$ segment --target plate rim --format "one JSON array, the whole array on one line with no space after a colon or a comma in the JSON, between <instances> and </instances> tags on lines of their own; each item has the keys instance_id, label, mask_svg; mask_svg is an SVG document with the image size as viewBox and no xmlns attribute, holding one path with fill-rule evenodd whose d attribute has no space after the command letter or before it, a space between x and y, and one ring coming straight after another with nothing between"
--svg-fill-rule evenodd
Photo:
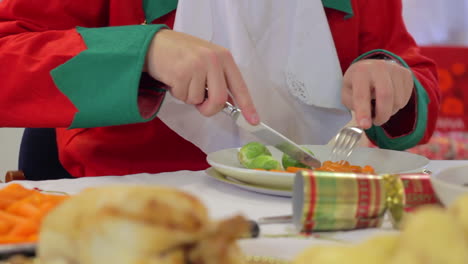
<instances>
[{"instance_id":1,"label":"plate rim","mask_svg":"<svg viewBox=\"0 0 468 264\"><path fill-rule=\"evenodd\" d=\"M227 159L225 155L234 155L241 147L236 147L234 148L227 148L209 153L206 158L208 164L222 174L248 184L260 186L265 186L269 188L275 188L289 187L294 179L295 173L281 172L261 171L261 172L243 167L240 164L234 165L234 162L238 163L238 161L234 161L234 158L229 158L229 162L222 162L223 159ZM372 154L372 151L384 151L390 155L397 155L402 154L406 157L415 157L415 164L419 167L407 168L403 168L395 171L392 173L414 173L424 170L428 165L430 161L427 157L417 154L409 152L368 147L357 147L368 153L366 155ZM320 152L327 152L331 146L327 145L312 145L304 144L303 146L313 149L314 148L320 148ZM277 150L275 156L281 153ZM386 172L377 172L377 174L382 174ZM274 149L272 145L267 148Z\"/></svg>"},{"instance_id":2,"label":"plate rim","mask_svg":"<svg viewBox=\"0 0 468 264\"><path fill-rule=\"evenodd\" d=\"M451 171L461 169L466 169L468 172L468 165L458 165L460 166L455 166L446 168L441 170L434 174L430 176L431 181L432 181L440 185L442 185L446 187L453 188L457 189L459 191L463 191L468 192L468 187L467 187L446 181L445 181L440 178L440 175L449 173Z\"/></svg>"},{"instance_id":3,"label":"plate rim","mask_svg":"<svg viewBox=\"0 0 468 264\"><path fill-rule=\"evenodd\" d=\"M232 177L223 174L213 167L210 167L205 170L205 172L209 177L228 184L233 185L239 188L246 190L264 194L285 197L292 197L292 190L290 190L279 188L264 186L247 183L237 179L229 179Z\"/></svg>"},{"instance_id":4,"label":"plate rim","mask_svg":"<svg viewBox=\"0 0 468 264\"><path fill-rule=\"evenodd\" d=\"M16 243L4 244L0 244L0 259L3 259L2 260L17 254L25 255L29 256L33 255L34 256L36 254L37 244L36 242L29 242L27 243Z\"/></svg>"},{"instance_id":5,"label":"plate rim","mask_svg":"<svg viewBox=\"0 0 468 264\"><path fill-rule=\"evenodd\" d=\"M243 167L234 167L219 163L213 161L211 157L216 154L224 151L233 150L239 150L241 147L235 147L231 148L227 148L212 152L207 154L206 159L207 162L210 166L215 167L211 163L215 163L217 167L221 167L226 169L230 169L234 168L237 170L243 171L245 173L250 173L254 170ZM426 167L430 163L430 159L422 155L416 154L411 152L394 150L390 149L385 149L368 147L358 146L355 150L361 149L370 150L390 152L399 153L405 155L417 157L423 159L425 164L420 167L421 168ZM262 171L265 173L277 176L283 176L292 175L295 173L278 172ZM326 148L331 146L325 145L321 145L301 144L301 146L308 147L319 147ZM274 148L273 146L267 145L268 148ZM404 173L405 171L394 172L397 173ZM412 171L414 170L409 170Z\"/></svg>"},{"instance_id":6,"label":"plate rim","mask_svg":"<svg viewBox=\"0 0 468 264\"><path fill-rule=\"evenodd\" d=\"M245 173L255 173L256 171L257 170L239 167L234 167L223 164L217 162L213 162L218 167L226 169L230 169L234 168L241 171ZM294 176L294 173L284 172L275 172L267 171L263 171L261 172L268 175L277 176L290 176L288 177ZM215 167L210 162L209 156L220 152L223 151L233 150L235 149L239 150L241 148L227 148L229 149L225 149L213 152L208 154L206 159L208 163L211 167Z\"/></svg>"}]
</instances>

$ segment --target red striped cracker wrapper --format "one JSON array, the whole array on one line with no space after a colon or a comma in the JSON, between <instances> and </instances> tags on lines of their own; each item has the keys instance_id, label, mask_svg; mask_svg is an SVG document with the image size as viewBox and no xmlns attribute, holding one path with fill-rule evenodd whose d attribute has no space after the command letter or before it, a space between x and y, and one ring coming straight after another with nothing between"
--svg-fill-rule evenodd
<instances>
[{"instance_id":1,"label":"red striped cracker wrapper","mask_svg":"<svg viewBox=\"0 0 468 264\"><path fill-rule=\"evenodd\" d=\"M411 174L401 174L399 175L404 185L406 200L405 207L405 211L409 212L413 210L417 207L423 205L432 204L441 205L432 186L430 179L430 174L426 173L413 173Z\"/></svg>"},{"instance_id":2,"label":"red striped cracker wrapper","mask_svg":"<svg viewBox=\"0 0 468 264\"><path fill-rule=\"evenodd\" d=\"M405 195L402 180L396 175L381 175L342 173L315 171L300 171L295 175L293 195L293 222L298 230L306 233L314 231L347 230L361 228L377 227L382 224L385 213L389 211L394 224L397 228L403 215L405 200Z\"/></svg>"}]
</instances>

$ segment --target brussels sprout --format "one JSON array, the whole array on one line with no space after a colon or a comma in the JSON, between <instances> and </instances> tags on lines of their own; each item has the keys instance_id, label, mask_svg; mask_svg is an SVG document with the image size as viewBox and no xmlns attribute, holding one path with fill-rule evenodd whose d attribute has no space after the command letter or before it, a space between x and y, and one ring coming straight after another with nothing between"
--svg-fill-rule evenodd
<instances>
[{"instance_id":1,"label":"brussels sprout","mask_svg":"<svg viewBox=\"0 0 468 264\"><path fill-rule=\"evenodd\" d=\"M242 147L239 151L238 154L238 159L241 164L245 167L249 168L249 163L258 156L263 155L271 156L271 153L266 146L258 142L250 142Z\"/></svg>"},{"instance_id":2,"label":"brussels sprout","mask_svg":"<svg viewBox=\"0 0 468 264\"><path fill-rule=\"evenodd\" d=\"M282 160L282 164L285 169L286 169L289 167L295 167L311 169L311 167L300 162L294 159L288 155L284 153L283 152ZM302 148L305 150L313 155L314 155L314 153L308 149L306 148Z\"/></svg>"},{"instance_id":3,"label":"brussels sprout","mask_svg":"<svg viewBox=\"0 0 468 264\"><path fill-rule=\"evenodd\" d=\"M281 165L279 161L275 160L272 156L264 155L260 155L254 159L250 162L248 168L251 169L256 169L275 170L282 170Z\"/></svg>"}]
</instances>

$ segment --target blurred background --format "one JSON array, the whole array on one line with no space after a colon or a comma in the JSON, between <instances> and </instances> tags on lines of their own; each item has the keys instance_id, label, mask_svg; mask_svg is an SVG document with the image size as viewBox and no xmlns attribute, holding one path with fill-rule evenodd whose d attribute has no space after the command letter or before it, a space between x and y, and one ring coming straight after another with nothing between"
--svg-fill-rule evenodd
<instances>
[{"instance_id":1,"label":"blurred background","mask_svg":"<svg viewBox=\"0 0 468 264\"><path fill-rule=\"evenodd\" d=\"M468 0L403 0L403 14L407 27L409 31L420 45L453 45L468 46L468 17L465 15L468 14Z\"/></svg>"},{"instance_id":2,"label":"blurred background","mask_svg":"<svg viewBox=\"0 0 468 264\"><path fill-rule=\"evenodd\" d=\"M409 150L409 151L424 155L431 159L468 159L468 138L467 127L468 117L464 108L468 103L468 16L468 0L403 0L403 14L408 29L422 49L422 53L436 61L438 68L440 89L442 94L437 130L430 143Z\"/></svg>"},{"instance_id":3,"label":"blurred background","mask_svg":"<svg viewBox=\"0 0 468 264\"><path fill-rule=\"evenodd\" d=\"M408 29L421 47L424 54L437 61L442 95L442 102L439 121L437 127L437 131L429 144L408 150L408 151L424 155L432 159L468 159L468 141L467 124L468 118L464 108L468 103L468 15L468 0L402 0L404 8L403 14ZM23 130L19 128L0 128L0 177L8 170L16 170L17 166L19 147ZM370 144L364 141L364 145Z\"/></svg>"}]
</instances>

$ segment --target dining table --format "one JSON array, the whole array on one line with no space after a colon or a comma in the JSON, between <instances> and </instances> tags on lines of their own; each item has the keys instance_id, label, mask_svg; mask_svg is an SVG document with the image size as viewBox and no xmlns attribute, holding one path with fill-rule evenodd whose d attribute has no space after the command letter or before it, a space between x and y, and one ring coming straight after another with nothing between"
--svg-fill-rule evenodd
<instances>
[{"instance_id":1,"label":"dining table","mask_svg":"<svg viewBox=\"0 0 468 264\"><path fill-rule=\"evenodd\" d=\"M119 176L85 177L81 178L37 181L14 181L28 188L37 188L47 191L58 191L73 195L86 188L106 185L125 184L161 185L178 188L194 195L200 199L208 209L210 216L214 219L219 219L239 214L251 220L257 221L262 217L292 215L292 197L284 197L259 193L237 187L215 179L207 175L206 171L180 171L152 174L147 173ZM288 261L293 260L295 256L306 248L319 245L333 245L345 243L358 243L375 235L399 232L392 227L390 220L385 220L379 228L371 228L346 231L316 232L306 236L297 233L292 223L266 224L260 224L260 235L255 238L244 238L239 241L239 245L246 256L253 258L262 258ZM431 160L426 168L431 171L433 175L445 168L457 166L468 165L468 160Z\"/></svg>"}]
</instances>

